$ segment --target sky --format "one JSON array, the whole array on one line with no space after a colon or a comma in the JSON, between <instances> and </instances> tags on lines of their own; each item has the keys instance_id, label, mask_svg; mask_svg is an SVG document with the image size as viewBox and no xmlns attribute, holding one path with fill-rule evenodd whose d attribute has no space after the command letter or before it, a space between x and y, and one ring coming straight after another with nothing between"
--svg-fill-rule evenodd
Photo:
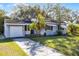
<instances>
[{"instance_id":1,"label":"sky","mask_svg":"<svg viewBox=\"0 0 79 59\"><path fill-rule=\"evenodd\" d=\"M67 8L74 10L79 10L79 3L67 3L62 5L65 6Z\"/></svg>"},{"instance_id":2,"label":"sky","mask_svg":"<svg viewBox=\"0 0 79 59\"><path fill-rule=\"evenodd\" d=\"M6 11L6 12L10 12L14 7L17 3L0 3L0 9L2 9ZM74 10L79 10L79 3L63 3L61 4L67 8ZM42 9L45 5L46 8L46 3L41 4L43 3L39 4Z\"/></svg>"}]
</instances>

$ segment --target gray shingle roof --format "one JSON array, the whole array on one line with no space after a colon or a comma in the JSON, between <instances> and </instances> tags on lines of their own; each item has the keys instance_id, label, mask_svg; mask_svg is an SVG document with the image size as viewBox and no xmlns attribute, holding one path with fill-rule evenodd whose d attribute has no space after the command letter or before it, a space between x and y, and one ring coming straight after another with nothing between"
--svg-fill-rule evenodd
<instances>
[{"instance_id":1,"label":"gray shingle roof","mask_svg":"<svg viewBox=\"0 0 79 59\"><path fill-rule=\"evenodd\" d=\"M5 22L8 23L31 23L31 21L20 20L16 20L6 19Z\"/></svg>"}]
</instances>

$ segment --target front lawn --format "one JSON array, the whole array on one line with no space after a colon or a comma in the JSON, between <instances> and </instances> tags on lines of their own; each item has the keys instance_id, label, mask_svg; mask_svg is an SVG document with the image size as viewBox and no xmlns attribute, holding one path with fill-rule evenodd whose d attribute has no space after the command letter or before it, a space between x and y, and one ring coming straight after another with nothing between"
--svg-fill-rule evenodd
<instances>
[{"instance_id":1,"label":"front lawn","mask_svg":"<svg viewBox=\"0 0 79 59\"><path fill-rule=\"evenodd\" d=\"M44 45L55 49L59 52L65 55L72 56L73 55L74 56L78 55L79 57L79 36L71 36L73 37L67 36L49 36L45 37L39 36L41 37L37 36L39 37L33 36L30 37L30 38L35 41L39 42Z\"/></svg>"},{"instance_id":2,"label":"front lawn","mask_svg":"<svg viewBox=\"0 0 79 59\"><path fill-rule=\"evenodd\" d=\"M5 39L7 40L0 40L0 56L24 56L29 55L25 53L15 42L10 39Z\"/></svg>"}]
</instances>

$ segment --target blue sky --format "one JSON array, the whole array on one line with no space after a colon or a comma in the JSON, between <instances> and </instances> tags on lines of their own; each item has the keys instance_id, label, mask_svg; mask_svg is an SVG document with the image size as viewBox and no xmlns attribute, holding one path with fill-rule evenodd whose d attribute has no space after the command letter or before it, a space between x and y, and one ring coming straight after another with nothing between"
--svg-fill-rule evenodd
<instances>
[{"instance_id":1,"label":"blue sky","mask_svg":"<svg viewBox=\"0 0 79 59\"><path fill-rule=\"evenodd\" d=\"M62 4L65 6L70 9L75 10L79 10L79 3L65 3L67 4Z\"/></svg>"},{"instance_id":2,"label":"blue sky","mask_svg":"<svg viewBox=\"0 0 79 59\"><path fill-rule=\"evenodd\" d=\"M4 9L5 11L10 12L16 4L12 3L0 3L0 9ZM64 6L70 9L75 10L79 10L79 3L64 3L66 4L61 4ZM45 2L44 4L38 4L42 7L46 6Z\"/></svg>"},{"instance_id":3,"label":"blue sky","mask_svg":"<svg viewBox=\"0 0 79 59\"><path fill-rule=\"evenodd\" d=\"M11 3L0 3L0 9L3 9L8 12L12 10L15 4Z\"/></svg>"}]
</instances>

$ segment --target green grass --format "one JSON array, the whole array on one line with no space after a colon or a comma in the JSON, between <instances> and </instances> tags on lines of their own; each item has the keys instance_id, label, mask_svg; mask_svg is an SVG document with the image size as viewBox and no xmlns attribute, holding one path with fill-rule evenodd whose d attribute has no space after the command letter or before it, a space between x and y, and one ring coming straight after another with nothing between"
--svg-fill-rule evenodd
<instances>
[{"instance_id":1,"label":"green grass","mask_svg":"<svg viewBox=\"0 0 79 59\"><path fill-rule=\"evenodd\" d=\"M39 42L44 45L55 49L59 52L65 55L72 56L79 56L79 36L71 36L73 37L67 36L49 36L45 37L41 36L31 36L30 38L35 41Z\"/></svg>"},{"instance_id":2,"label":"green grass","mask_svg":"<svg viewBox=\"0 0 79 59\"><path fill-rule=\"evenodd\" d=\"M0 40L0 56L26 56L29 55L25 53L15 42L10 39L5 39L7 40Z\"/></svg>"}]
</instances>

